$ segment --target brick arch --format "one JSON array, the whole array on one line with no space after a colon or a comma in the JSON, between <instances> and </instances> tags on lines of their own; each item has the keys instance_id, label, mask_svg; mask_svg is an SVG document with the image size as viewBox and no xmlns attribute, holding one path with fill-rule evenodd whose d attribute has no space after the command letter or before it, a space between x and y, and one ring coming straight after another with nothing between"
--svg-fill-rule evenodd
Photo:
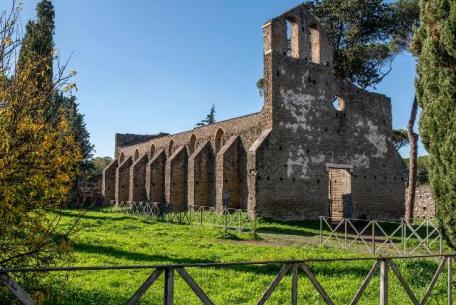
<instances>
[{"instance_id":1,"label":"brick arch","mask_svg":"<svg viewBox=\"0 0 456 305\"><path fill-rule=\"evenodd\" d=\"M139 157L139 152L137 148L135 151L134 157L134 161L136 161Z\"/></svg>"},{"instance_id":2,"label":"brick arch","mask_svg":"<svg viewBox=\"0 0 456 305\"><path fill-rule=\"evenodd\" d=\"M150 159L152 159L154 157L155 153L155 151L156 149L154 144L151 144L150 147L149 151Z\"/></svg>"},{"instance_id":3,"label":"brick arch","mask_svg":"<svg viewBox=\"0 0 456 305\"><path fill-rule=\"evenodd\" d=\"M119 157L119 163L122 163L124 161L125 157L124 153L122 151Z\"/></svg>"},{"instance_id":4,"label":"brick arch","mask_svg":"<svg viewBox=\"0 0 456 305\"><path fill-rule=\"evenodd\" d=\"M174 141L175 140L171 139L168 145L168 157L171 156L174 150Z\"/></svg>"},{"instance_id":5,"label":"brick arch","mask_svg":"<svg viewBox=\"0 0 456 305\"><path fill-rule=\"evenodd\" d=\"M225 133L223 129L222 128L218 128L215 134L215 152L217 153L221 148L224 144L224 133Z\"/></svg>"},{"instance_id":6,"label":"brick arch","mask_svg":"<svg viewBox=\"0 0 456 305\"><path fill-rule=\"evenodd\" d=\"M190 154L193 154L194 150L195 152L196 146L196 135L194 134L192 134L189 141L189 150Z\"/></svg>"}]
</instances>

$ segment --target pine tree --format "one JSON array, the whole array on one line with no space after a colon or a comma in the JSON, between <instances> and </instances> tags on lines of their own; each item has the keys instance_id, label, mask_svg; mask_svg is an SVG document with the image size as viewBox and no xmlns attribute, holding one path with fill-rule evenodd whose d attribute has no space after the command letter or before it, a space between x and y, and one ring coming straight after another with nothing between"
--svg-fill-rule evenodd
<instances>
[{"instance_id":1,"label":"pine tree","mask_svg":"<svg viewBox=\"0 0 456 305\"><path fill-rule=\"evenodd\" d=\"M69 200L76 200L76 192L78 180L84 180L84 177L89 175L92 166L90 160L93 155L93 146L90 142L90 136L86 128L83 115L78 112L76 98L73 96L68 97L54 88L52 80L53 74L54 44L53 37L55 29L55 14L52 2L48 0L42 0L37 5L37 20L27 22L26 31L19 55L18 64L19 72L28 61L38 58L44 63L37 68L35 77L37 85L49 93L49 104L46 112L49 119L56 128L62 114L69 123L69 132L72 133L80 147L82 154L82 158L79 162L80 177L74 177L72 195Z\"/></svg>"},{"instance_id":2,"label":"pine tree","mask_svg":"<svg viewBox=\"0 0 456 305\"><path fill-rule=\"evenodd\" d=\"M53 75L54 44L53 39L55 28L55 21L54 23L55 13L54 8L50 0L43 0L38 3L36 8L37 16L37 21L33 21L31 20L27 23L25 35L22 42L17 65L19 71L30 68L29 62L34 60L41 63L35 67L35 71L36 86L40 89L48 92L50 102L54 90L52 81Z\"/></svg>"},{"instance_id":3,"label":"pine tree","mask_svg":"<svg viewBox=\"0 0 456 305\"><path fill-rule=\"evenodd\" d=\"M418 77L416 82L418 102L422 109L419 128L423 143L429 153L428 167L431 186L436 204L437 216L450 247L456 248L456 99L456 2L452 0L420 0L420 27L415 36L414 48L418 56Z\"/></svg>"},{"instance_id":4,"label":"pine tree","mask_svg":"<svg viewBox=\"0 0 456 305\"><path fill-rule=\"evenodd\" d=\"M215 105L212 105L210 111L206 117L206 118L201 121L195 125L198 127L203 126L211 124L213 124L216 122L215 115L216 111L215 109Z\"/></svg>"}]
</instances>

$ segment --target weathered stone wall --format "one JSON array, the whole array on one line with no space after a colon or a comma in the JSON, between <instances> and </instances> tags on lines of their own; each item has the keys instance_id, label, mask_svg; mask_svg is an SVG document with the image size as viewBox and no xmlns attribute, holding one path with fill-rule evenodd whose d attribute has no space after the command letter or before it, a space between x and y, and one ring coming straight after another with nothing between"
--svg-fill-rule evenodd
<instances>
[{"instance_id":1,"label":"weathered stone wall","mask_svg":"<svg viewBox=\"0 0 456 305\"><path fill-rule=\"evenodd\" d=\"M422 186L417 186L415 194L415 202L414 217L418 219L434 219L436 215L435 203L433 199L431 189L429 185L420 185Z\"/></svg>"},{"instance_id":2,"label":"weathered stone wall","mask_svg":"<svg viewBox=\"0 0 456 305\"><path fill-rule=\"evenodd\" d=\"M202 143L189 158L188 169L188 204L191 206L215 206L215 157L209 141Z\"/></svg>"},{"instance_id":3,"label":"weathered stone wall","mask_svg":"<svg viewBox=\"0 0 456 305\"><path fill-rule=\"evenodd\" d=\"M247 179L245 169L246 152L238 136L234 136L229 139L217 154L216 165L216 205L218 209L223 207L223 198L229 198L228 208L246 209L247 205L247 197L246 193L247 185Z\"/></svg>"},{"instance_id":4,"label":"weathered stone wall","mask_svg":"<svg viewBox=\"0 0 456 305\"><path fill-rule=\"evenodd\" d=\"M130 176L130 168L133 163L133 158L130 156L125 159L118 167L116 171L115 197L117 201L128 201L129 199Z\"/></svg>"},{"instance_id":5,"label":"weathered stone wall","mask_svg":"<svg viewBox=\"0 0 456 305\"><path fill-rule=\"evenodd\" d=\"M257 187L257 196L264 191L263 198L269 198L264 202L257 202L267 216L284 218L314 218L328 213L328 179L327 164L333 164L352 167L353 217L382 218L399 218L403 212L403 201L404 187L402 181L402 166L391 141L391 105L389 99L381 95L369 93L337 80L332 76L330 68L307 61L291 58L273 52L266 55L274 72L269 74L272 79L267 80L266 94L271 101L272 123L271 146L274 151L268 159L275 161L269 164L262 175L266 179L262 187ZM345 105L343 111L333 108L332 101L338 95ZM286 208L281 207L285 201Z\"/></svg>"},{"instance_id":6,"label":"weathered stone wall","mask_svg":"<svg viewBox=\"0 0 456 305\"><path fill-rule=\"evenodd\" d=\"M146 184L146 169L148 161L148 154L143 154L142 156L137 158L137 159L130 168L130 173L129 180L130 178L129 197L130 201L147 201Z\"/></svg>"},{"instance_id":7,"label":"weathered stone wall","mask_svg":"<svg viewBox=\"0 0 456 305\"><path fill-rule=\"evenodd\" d=\"M105 201L108 202L116 199L115 191L116 179L116 170L118 166L118 162L117 160L113 160L103 171L102 184L102 194Z\"/></svg>"},{"instance_id":8,"label":"weathered stone wall","mask_svg":"<svg viewBox=\"0 0 456 305\"><path fill-rule=\"evenodd\" d=\"M332 72L333 59L331 42L315 20L302 5L264 24L264 106L261 112L194 129L190 131L157 138L145 138L117 135L116 158L121 164L117 170L116 183L120 184L116 198L124 198L122 190L126 167L140 156L149 155L150 162L131 171L132 179L140 184L145 183L144 191L133 183L130 187L130 199L143 198L145 192L149 200L194 205L215 205L220 209L224 198L230 197L229 207L247 208L251 214L284 219L316 218L321 215L329 215L329 169L345 169L350 175L352 217L359 218L394 219L402 216L404 203L404 184L402 180L402 162L392 144L391 102L387 97L362 90L335 78ZM290 23L291 50L288 52L287 22ZM135 197L135 187L139 188L140 197Z\"/></svg>"},{"instance_id":9,"label":"weathered stone wall","mask_svg":"<svg viewBox=\"0 0 456 305\"><path fill-rule=\"evenodd\" d=\"M374 218L399 218L403 213L403 200L404 188L400 160L391 142L391 104L389 99L382 95L370 93L336 79L332 73L330 60L320 60L320 65L307 57L294 58L285 54L284 49L286 39L284 28L287 14L273 20L264 26L265 52L265 108L272 114L272 131L268 139L270 151L264 158L268 165L257 172L257 182L256 195L257 210L267 216L291 219L296 218L312 218L328 214L328 167L350 168L352 175L352 193L353 217ZM320 46L313 43L314 47L320 47L320 59L327 55L322 51L331 48L321 40ZM298 17L305 15L293 9L293 18L305 28L308 21L301 22ZM332 102L335 97L339 97L341 104L336 110Z\"/></svg>"},{"instance_id":10,"label":"weathered stone wall","mask_svg":"<svg viewBox=\"0 0 456 305\"><path fill-rule=\"evenodd\" d=\"M169 158L166 163L165 178L165 187L166 201L170 203L181 205L187 204L187 167L188 159L187 150L183 147L179 147Z\"/></svg>"},{"instance_id":11,"label":"weathered stone wall","mask_svg":"<svg viewBox=\"0 0 456 305\"><path fill-rule=\"evenodd\" d=\"M147 197L149 201L156 202L165 202L165 176L166 156L163 150L161 150L156 153L150 157L151 161L147 164L146 169L146 187Z\"/></svg>"}]
</instances>

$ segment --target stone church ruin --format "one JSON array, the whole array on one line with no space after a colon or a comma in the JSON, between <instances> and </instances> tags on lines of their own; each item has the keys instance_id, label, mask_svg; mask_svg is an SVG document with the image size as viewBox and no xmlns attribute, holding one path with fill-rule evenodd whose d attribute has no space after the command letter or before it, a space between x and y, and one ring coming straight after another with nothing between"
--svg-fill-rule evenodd
<instances>
[{"instance_id":1,"label":"stone church ruin","mask_svg":"<svg viewBox=\"0 0 456 305\"><path fill-rule=\"evenodd\" d=\"M301 5L263 24L264 48L264 105L260 112L208 125L172 135L158 137L126 134L116 134L115 159L103 172L103 193L105 200L166 202L175 204L221 207L228 201L228 207L246 209L250 214L279 219L314 219L320 216L386 219L399 219L404 213L404 188L401 158L391 142L392 130L391 102L387 96L366 91L336 78L332 70L333 61L331 41L305 6Z\"/></svg>"}]
</instances>

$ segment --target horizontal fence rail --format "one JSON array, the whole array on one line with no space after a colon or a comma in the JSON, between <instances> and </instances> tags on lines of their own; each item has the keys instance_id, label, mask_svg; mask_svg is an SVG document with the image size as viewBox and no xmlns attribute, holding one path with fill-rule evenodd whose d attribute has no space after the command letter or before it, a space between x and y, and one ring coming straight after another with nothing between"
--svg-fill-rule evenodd
<instances>
[{"instance_id":1,"label":"horizontal fence rail","mask_svg":"<svg viewBox=\"0 0 456 305\"><path fill-rule=\"evenodd\" d=\"M432 254L443 253L443 238L439 229L436 224L429 220L425 220L418 224L413 225L409 223L404 219L399 222L392 222L372 220L366 220L349 218L335 219L328 217L320 216L320 243L323 245L328 245L332 242L344 249L349 249L356 245L358 245L369 253L376 254L414 255L421 253Z\"/></svg>"},{"instance_id":2,"label":"horizontal fence rail","mask_svg":"<svg viewBox=\"0 0 456 305\"><path fill-rule=\"evenodd\" d=\"M223 228L225 231L230 230L235 230L240 232L249 231L255 234L256 226L256 222L255 218L251 218L246 210L230 208L218 208L214 207L193 205L191 206L166 203L150 202L111 201L108 210L112 212L122 213L139 216L152 217L168 222L183 224L191 224Z\"/></svg>"},{"instance_id":3,"label":"horizontal fence rail","mask_svg":"<svg viewBox=\"0 0 456 305\"><path fill-rule=\"evenodd\" d=\"M438 279L447 268L447 286L446 297L448 305L453 305L453 271L452 267L456 254L442 254L440 255L426 255L402 257L352 258L326 259L319 259L280 261L214 263L129 266L66 267L44 268L20 268L0 269L0 277L3 284L7 286L20 302L25 305L36 305L32 298L8 274L26 273L55 272L123 270L144 269L152 270L150 275L129 299L125 304L129 305L138 304L141 298L160 277L164 276L163 299L163 304L168 305L174 304L175 277L180 276L204 305L213 305L214 303L193 278L187 269L196 268L225 268L230 266L261 265L277 265L281 266L280 270L255 304L265 304L273 292L285 276L291 276L290 298L292 305L298 304L298 279L303 275L310 281L314 289L325 304L334 305L333 301L313 272L310 264L320 262L336 262L373 261L372 266L351 300L350 305L357 305L374 276L379 276L379 304L388 305L389 287L388 279L390 274L395 276L406 295L414 305L426 305ZM421 299L417 297L412 290L394 261L408 259L418 259L420 258L432 258L440 260L438 266Z\"/></svg>"}]
</instances>

